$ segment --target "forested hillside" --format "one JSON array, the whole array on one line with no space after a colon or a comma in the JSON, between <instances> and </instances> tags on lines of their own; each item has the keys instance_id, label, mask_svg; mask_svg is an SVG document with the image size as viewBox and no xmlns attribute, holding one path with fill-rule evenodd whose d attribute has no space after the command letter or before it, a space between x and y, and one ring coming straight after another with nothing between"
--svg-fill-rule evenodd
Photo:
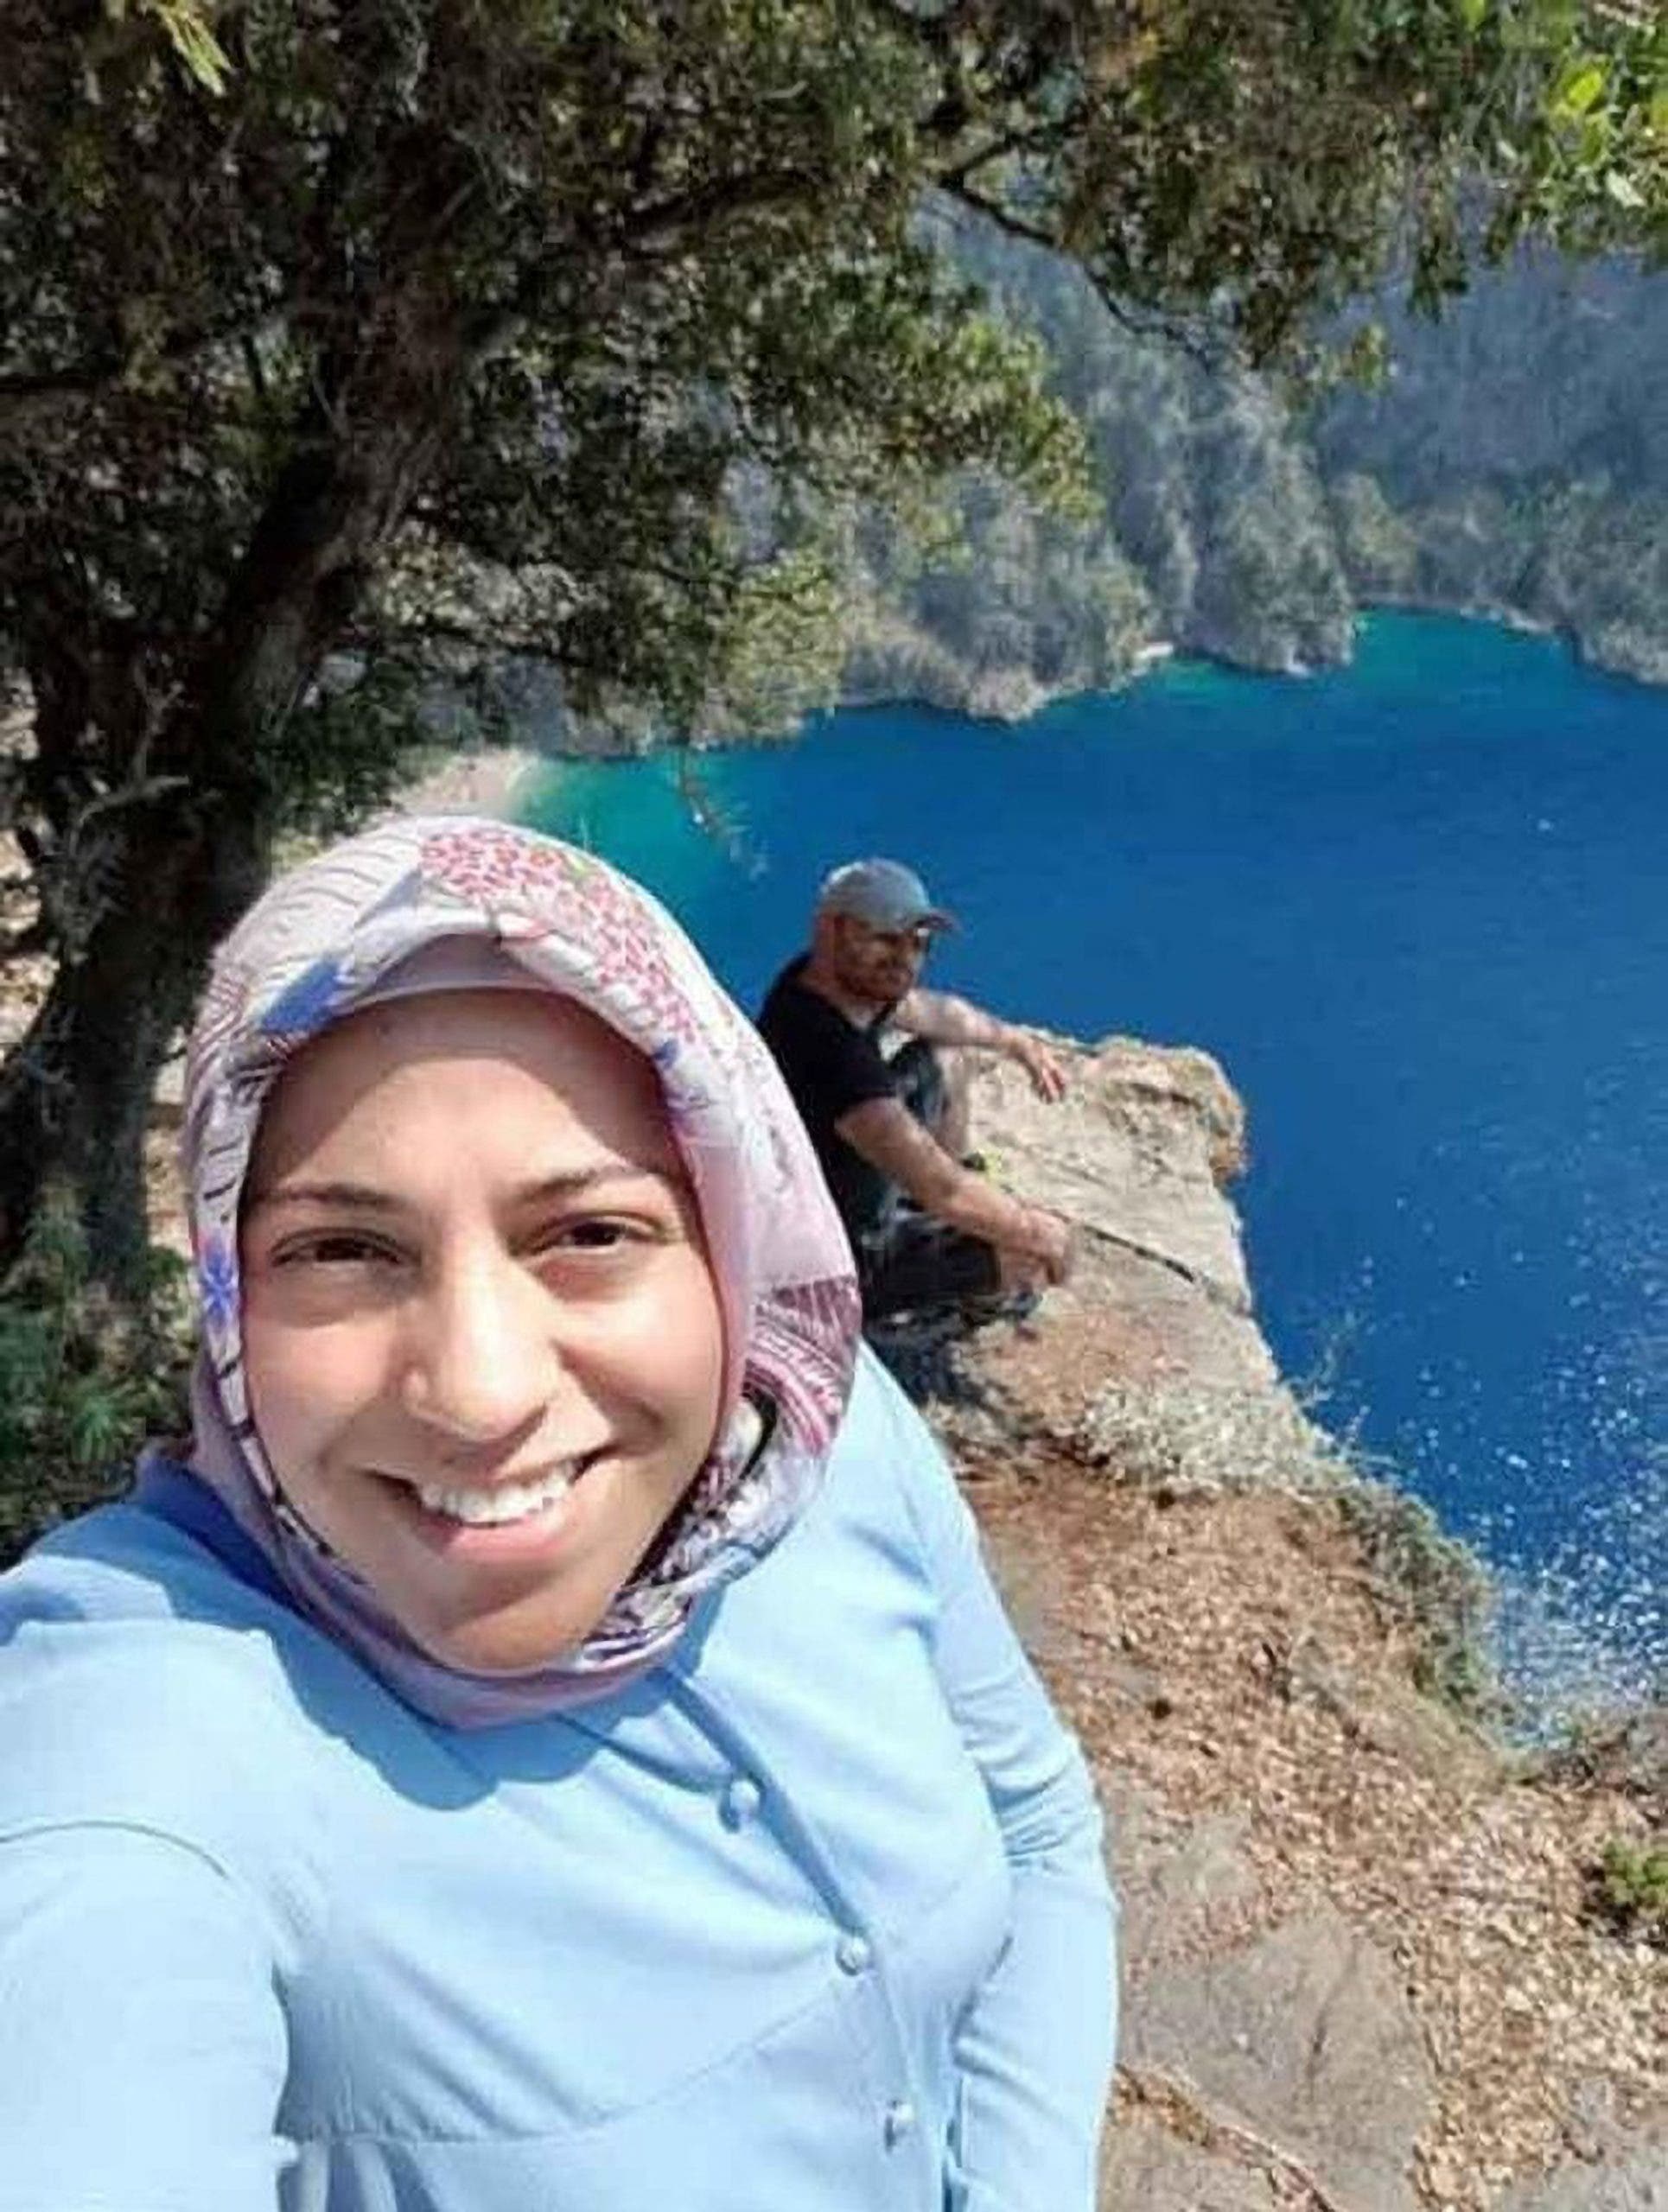
<instances>
[{"instance_id":1,"label":"forested hillside","mask_svg":"<svg viewBox=\"0 0 1668 2212\"><path fill-rule=\"evenodd\" d=\"M1294 669L1347 658L1357 607L1385 600L1511 613L1564 629L1594 661L1656 681L1668 676L1668 284L1623 262L1581 265L1541 251L1477 281L1436 325L1389 318L1391 372L1377 391L1347 388L1299 414L1256 377L1213 374L1163 340L1135 336L1111 319L1076 270L1022 244L963 234L960 257L1014 317L1035 324L1054 355L1059 385L1090 425L1105 519L1084 527L1039 520L996 486L970 481L958 499L965 542L952 555L922 557L895 528L857 527L844 688L848 699L909 696L982 712L1022 715L1050 693L1117 682L1159 641L1253 668Z\"/></svg>"},{"instance_id":2,"label":"forested hillside","mask_svg":"<svg viewBox=\"0 0 1668 2212\"><path fill-rule=\"evenodd\" d=\"M1507 274L1481 281L1439 327L1397 323L1392 331L1395 372L1382 392L1336 397L1314 428L1313 444L1331 491L1345 565L1360 595L1507 609L1566 630L1595 662L1660 683L1668 679L1668 281L1626 263L1576 264L1544 252L1522 254Z\"/></svg>"}]
</instances>

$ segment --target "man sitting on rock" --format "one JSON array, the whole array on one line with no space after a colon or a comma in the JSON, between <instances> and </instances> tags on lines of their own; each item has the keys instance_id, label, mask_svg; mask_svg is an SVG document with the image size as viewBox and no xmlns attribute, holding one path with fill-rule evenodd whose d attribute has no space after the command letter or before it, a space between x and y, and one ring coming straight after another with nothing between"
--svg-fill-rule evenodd
<instances>
[{"instance_id":1,"label":"man sitting on rock","mask_svg":"<svg viewBox=\"0 0 1668 2212\"><path fill-rule=\"evenodd\" d=\"M976 1319L999 1294L1063 1281L1071 1264L1069 1230L1064 1220L1002 1192L968 1154L968 1048L1004 1054L1023 1067L1040 1097L1057 1101L1066 1088L1062 1065L1040 1038L953 995L920 988L917 979L937 932L956 926L907 866L872 858L837 868L822 885L809 949L789 963L771 986L758 1021L803 1116L856 1253L867 1322L902 1313L959 1307ZM888 1057L889 1032L908 1039Z\"/></svg>"}]
</instances>

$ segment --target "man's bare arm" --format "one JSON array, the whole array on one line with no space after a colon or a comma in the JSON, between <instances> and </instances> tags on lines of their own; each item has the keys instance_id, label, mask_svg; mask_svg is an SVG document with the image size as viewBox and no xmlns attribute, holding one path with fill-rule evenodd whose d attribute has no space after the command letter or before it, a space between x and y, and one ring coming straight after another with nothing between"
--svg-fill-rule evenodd
<instances>
[{"instance_id":1,"label":"man's bare arm","mask_svg":"<svg viewBox=\"0 0 1668 2212\"><path fill-rule=\"evenodd\" d=\"M1052 1284L1065 1281L1070 1267L1070 1236L1066 1224L1057 1216L1023 1203L962 1166L932 1135L898 1099L872 1099L850 1110L834 1124L837 1135L871 1165L901 1187L925 1211L1012 1255Z\"/></svg>"},{"instance_id":2,"label":"man's bare arm","mask_svg":"<svg viewBox=\"0 0 1668 2212\"><path fill-rule=\"evenodd\" d=\"M1058 1058L1035 1033L1003 1020L958 995L916 988L906 994L893 1010L890 1020L899 1028L929 1043L994 1052L1013 1059L1025 1070L1038 1096L1052 1103L1065 1095L1066 1071Z\"/></svg>"}]
</instances>

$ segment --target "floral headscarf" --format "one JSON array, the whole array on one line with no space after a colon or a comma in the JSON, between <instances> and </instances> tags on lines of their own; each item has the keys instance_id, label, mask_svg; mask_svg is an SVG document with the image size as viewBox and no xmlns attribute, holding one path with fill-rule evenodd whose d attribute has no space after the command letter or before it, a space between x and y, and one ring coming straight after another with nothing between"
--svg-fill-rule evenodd
<instances>
[{"instance_id":1,"label":"floral headscarf","mask_svg":"<svg viewBox=\"0 0 1668 2212\"><path fill-rule=\"evenodd\" d=\"M717 985L681 930L648 894L595 859L534 832L474 817L409 817L341 843L277 881L220 948L194 1027L188 1061L183 1153L205 1338L193 1387L193 1468L220 1497L304 1611L350 1646L412 1706L452 1726L472 1726L533 1717L614 1689L654 1664L676 1642L696 1600L754 1565L788 1529L813 1491L844 1413L855 1362L860 1314L850 1250L804 1131L768 1051ZM421 953L440 973L471 960L513 962L516 982L574 1000L606 1021L655 1066L672 1134L695 1192L723 1315L726 1360L718 1444L688 1489L651 1567L627 1583L578 1650L529 1673L478 1675L444 1667L407 1638L367 1586L283 1500L251 1417L242 1351L238 1231L240 1196L262 1107L278 1073L308 1039L359 1006L388 994Z\"/></svg>"}]
</instances>

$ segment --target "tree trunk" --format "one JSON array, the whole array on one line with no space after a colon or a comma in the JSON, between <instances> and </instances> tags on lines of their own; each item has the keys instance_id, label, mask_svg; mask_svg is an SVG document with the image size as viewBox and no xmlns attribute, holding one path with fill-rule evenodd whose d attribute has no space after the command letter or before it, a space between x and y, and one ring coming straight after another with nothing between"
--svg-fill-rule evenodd
<instances>
[{"instance_id":1,"label":"tree trunk","mask_svg":"<svg viewBox=\"0 0 1668 2212\"><path fill-rule=\"evenodd\" d=\"M163 1058L190 1011L213 947L263 886L286 780L283 733L363 594L366 575L430 467L460 380L459 343L441 297L433 331L390 315L385 356L360 366L379 410L349 436L321 397L312 401L229 587L217 624L192 658L179 707L149 738L142 641L124 634L102 665L103 693L90 686L91 654L41 634L27 657L38 705L47 700L54 728L37 729L38 758L30 779L43 842L66 851L66 828L88 804L84 732L127 733L114 752L131 773L140 761L157 788L136 787L97 818L93 919L60 947L57 978L29 1033L0 1069L0 1268L16 1253L48 1184L67 1184L81 1212L93 1272L122 1293L136 1287L146 1246L142 1154L151 1096Z\"/></svg>"},{"instance_id":2,"label":"tree trunk","mask_svg":"<svg viewBox=\"0 0 1668 2212\"><path fill-rule=\"evenodd\" d=\"M267 858L268 836L257 821L219 819L213 835L194 808L194 821L160 806L135 810L116 835L102 912L75 960L63 962L31 1028L0 1069L0 1257L14 1254L48 1183L67 1188L84 1222L93 1271L118 1292L132 1293L140 1280L147 1244L143 1153L152 1096L160 1068L189 1012L211 948L261 886Z\"/></svg>"}]
</instances>

